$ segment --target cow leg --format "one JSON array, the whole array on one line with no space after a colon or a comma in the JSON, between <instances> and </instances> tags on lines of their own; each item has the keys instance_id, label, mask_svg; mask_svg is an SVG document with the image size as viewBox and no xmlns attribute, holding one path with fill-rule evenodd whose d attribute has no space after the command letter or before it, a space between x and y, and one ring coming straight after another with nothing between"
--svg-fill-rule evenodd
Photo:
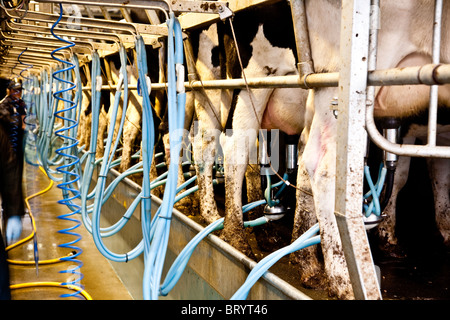
<instances>
[{"instance_id":1,"label":"cow leg","mask_svg":"<svg viewBox=\"0 0 450 320\"><path fill-rule=\"evenodd\" d=\"M192 209L192 196L188 196L181 199L175 203L175 208L187 214L192 214L193 216ZM170 146L169 133L165 133L163 137L163 141L165 153L165 157L168 168L171 161ZM182 161L179 161L178 169L177 188L181 185L186 182L183 170ZM184 189L177 194L181 193L187 190ZM181 156L180 154L176 156Z\"/></svg>"},{"instance_id":2,"label":"cow leg","mask_svg":"<svg viewBox=\"0 0 450 320\"><path fill-rule=\"evenodd\" d=\"M348 299L353 298L353 294L346 262L334 213L336 169L336 143L335 139L337 135L336 128L337 123L329 107L330 102L332 97L336 96L335 89L331 88L317 90L315 94L315 111L309 135L302 157L305 163L305 167L308 172L314 197L314 201L316 213L320 228L321 244L324 261L328 282L330 295L335 295L341 299Z\"/></svg>"},{"instance_id":3,"label":"cow leg","mask_svg":"<svg viewBox=\"0 0 450 320\"><path fill-rule=\"evenodd\" d=\"M155 162L155 153L153 153L153 157L150 169L150 181L152 182L157 179L159 175L158 174ZM157 187L156 187L151 190L151 194L161 199L162 199L163 192L164 190L164 186L159 186Z\"/></svg>"},{"instance_id":4,"label":"cow leg","mask_svg":"<svg viewBox=\"0 0 450 320\"><path fill-rule=\"evenodd\" d=\"M224 152L225 193L225 211L224 228L221 234L221 237L243 253L253 258L253 254L246 240L243 224L242 199L242 189L245 175L249 162L250 148L256 148L257 133L259 128L259 124L256 117L261 118L263 111L260 101L266 101L272 90L262 89L257 91L255 89L254 101L256 101L256 116L251 105L248 91L242 91L239 95L234 114L231 133L228 129L226 135L222 136L221 142ZM257 154L252 152L253 155Z\"/></svg>"},{"instance_id":5,"label":"cow leg","mask_svg":"<svg viewBox=\"0 0 450 320\"><path fill-rule=\"evenodd\" d=\"M213 178L213 168L216 156L216 148L217 148L222 125L221 120L221 115L227 111L231 102L231 92L227 90L206 90L201 89L195 91L195 110L198 120L194 124L193 154L198 186L199 207L201 217L209 224L221 217L218 212L217 206L214 195ZM213 24L199 34L199 38L197 59L195 63L196 75L200 80L214 80L222 78L221 67L219 61L223 59L221 51L216 49L220 48L217 28L217 24Z\"/></svg>"},{"instance_id":6,"label":"cow leg","mask_svg":"<svg viewBox=\"0 0 450 320\"><path fill-rule=\"evenodd\" d=\"M305 126L300 137L298 149L299 149L298 158L298 168L296 186L296 207L293 225L292 241L294 241L317 223L317 218L315 213L314 202L309 175L306 169L303 156L304 148L309 137L309 133L314 112L314 91L310 90L306 101L305 112ZM320 259L320 247L316 246L311 246L295 252L291 254L290 262L297 267L300 274L301 283L306 287L316 289L327 289L327 282L324 270L323 259Z\"/></svg>"},{"instance_id":7,"label":"cow leg","mask_svg":"<svg viewBox=\"0 0 450 320\"><path fill-rule=\"evenodd\" d=\"M130 167L131 163L131 155L132 157L134 143L141 130L141 110L138 110L137 106L142 106L142 99L138 96L136 91L130 91L130 102L129 106L126 111L126 119L124 124L123 133L123 142L122 157L119 169L120 172L124 172Z\"/></svg>"},{"instance_id":8,"label":"cow leg","mask_svg":"<svg viewBox=\"0 0 450 320\"><path fill-rule=\"evenodd\" d=\"M450 159L446 158L428 158L427 162L429 170L429 174L431 179L434 197L436 221L439 230L444 240L444 244L450 248ZM450 135L447 134L447 138L442 135L437 137L437 142L440 143L445 139L445 144L440 145L450 145Z\"/></svg>"},{"instance_id":9,"label":"cow leg","mask_svg":"<svg viewBox=\"0 0 450 320\"><path fill-rule=\"evenodd\" d=\"M216 142L219 137L217 130L204 128L204 122L198 121L199 127L194 136L193 149L193 154L198 186L198 196L200 200L200 204L199 208L201 217L209 224L220 218L217 207L214 195L213 176L213 169L216 151Z\"/></svg>"},{"instance_id":10,"label":"cow leg","mask_svg":"<svg viewBox=\"0 0 450 320\"><path fill-rule=\"evenodd\" d=\"M90 136L91 118L88 109L90 105L91 99L90 93L86 92L87 91L82 91L82 104L80 112L80 117L79 128L77 134L79 142L79 146L85 146L85 150L89 150Z\"/></svg>"},{"instance_id":11,"label":"cow leg","mask_svg":"<svg viewBox=\"0 0 450 320\"><path fill-rule=\"evenodd\" d=\"M300 157L297 179L297 187L296 196L297 202L296 206L292 236L293 241L298 238L317 223L314 207L314 202L308 174L306 171L302 158ZM319 259L319 246L311 246L292 253L290 257L290 262L295 266L300 275L300 280L303 285L308 288L319 289L327 289L327 283L324 271L323 261Z\"/></svg>"},{"instance_id":12,"label":"cow leg","mask_svg":"<svg viewBox=\"0 0 450 320\"><path fill-rule=\"evenodd\" d=\"M105 134L108 124L108 116L104 109L102 107L100 112L99 119L99 126L98 130L97 143L96 158L100 158L103 157L104 151L104 140Z\"/></svg>"},{"instance_id":13,"label":"cow leg","mask_svg":"<svg viewBox=\"0 0 450 320\"><path fill-rule=\"evenodd\" d=\"M194 95L191 91L186 95L185 114L185 119L183 137L182 148L180 156L183 158L179 161L178 182L178 186L184 183L186 180L184 176L182 163L187 160L185 159L191 160L189 134L190 136L189 130L192 124L195 107ZM198 193L192 193L192 194L182 199L176 203L176 207L187 214L194 216L198 210ZM167 150L169 146L167 146L166 149Z\"/></svg>"},{"instance_id":14,"label":"cow leg","mask_svg":"<svg viewBox=\"0 0 450 320\"><path fill-rule=\"evenodd\" d=\"M411 158L400 156L396 168L394 179L394 183L391 196L386 207L383 212L384 218L377 228L377 234L380 242L379 244L381 251L394 257L402 257L403 255L398 247L397 238L395 234L396 222L396 206L398 193L403 189L407 181L409 172ZM415 137L406 137L402 140L404 144L414 144Z\"/></svg>"},{"instance_id":15,"label":"cow leg","mask_svg":"<svg viewBox=\"0 0 450 320\"><path fill-rule=\"evenodd\" d=\"M253 254L250 247L247 242L243 225L242 198L242 191L244 176L247 168L246 149L244 146L238 147L238 143L232 138L236 138L234 134L229 140L227 139L224 149L225 195L225 211L224 228L221 234L221 238L246 255L253 258Z\"/></svg>"}]
</instances>

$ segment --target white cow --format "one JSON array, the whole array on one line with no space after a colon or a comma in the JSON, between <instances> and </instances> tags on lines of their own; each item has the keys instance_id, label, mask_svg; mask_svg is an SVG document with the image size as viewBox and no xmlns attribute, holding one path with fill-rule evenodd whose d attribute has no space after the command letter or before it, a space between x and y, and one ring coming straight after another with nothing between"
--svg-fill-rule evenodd
<instances>
[{"instance_id":1,"label":"white cow","mask_svg":"<svg viewBox=\"0 0 450 320\"><path fill-rule=\"evenodd\" d=\"M320 225L324 262L330 293L344 299L352 298L353 294L334 214L336 159L336 120L330 109L330 101L339 94L337 88L323 88L314 90L314 117L303 132L303 138L306 144L301 159L300 166L304 166L308 173L314 198L315 209ZM382 1L381 6L381 28L379 32L378 62L377 69L383 69L430 64L431 41L434 1L407 1ZM306 2L306 7L312 54L316 71L339 71L339 49L341 12L339 1L314 0ZM427 86L394 86L390 87L377 88L375 112L377 117L401 117L411 115L427 108L429 96ZM447 33L443 33L441 57L444 63L449 62L449 52L450 38ZM441 105L449 106L450 100L450 85L442 85L439 91L439 100ZM306 278L314 278L321 272L319 267L309 265L308 274L302 274ZM449 3L444 3L443 30L445 30L450 17Z\"/></svg>"}]
</instances>

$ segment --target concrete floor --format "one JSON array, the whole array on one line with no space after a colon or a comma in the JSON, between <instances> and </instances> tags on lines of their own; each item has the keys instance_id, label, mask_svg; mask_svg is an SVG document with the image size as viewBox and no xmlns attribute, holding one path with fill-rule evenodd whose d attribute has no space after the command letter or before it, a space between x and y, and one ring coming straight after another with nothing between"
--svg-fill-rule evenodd
<instances>
[{"instance_id":1,"label":"concrete floor","mask_svg":"<svg viewBox=\"0 0 450 320\"><path fill-rule=\"evenodd\" d=\"M31 211L36 221L38 247L40 260L54 259L64 256L72 250L59 247L60 244L75 241L75 236L59 234L59 230L75 226L75 222L60 220L58 216L70 213L67 207L56 202L62 198L61 191L55 182L49 191L29 200ZM83 276L81 283L88 294L95 300L132 300L131 295L120 280L108 261L97 249L90 234L82 224L72 232L80 234L83 238L74 245L81 248L83 252L77 258L82 261L83 265L80 270ZM28 266L10 264L10 272L11 284L18 284L34 282L63 282L74 278L73 274L60 272L77 264L72 261L68 261L45 265L40 265L37 275L35 265ZM71 294L75 292L65 288L53 287L33 287L13 290L12 295L13 300L50 300L85 299L81 297L72 297L66 298L60 296L63 294ZM50 184L50 180L35 166L25 164L24 175L24 190L27 197L44 189ZM34 250L33 239L7 252L10 260L24 261L34 261ZM31 220L27 214L23 220L23 227L22 238L26 237L32 233ZM81 219L81 216L71 216L70 218Z\"/></svg>"}]
</instances>

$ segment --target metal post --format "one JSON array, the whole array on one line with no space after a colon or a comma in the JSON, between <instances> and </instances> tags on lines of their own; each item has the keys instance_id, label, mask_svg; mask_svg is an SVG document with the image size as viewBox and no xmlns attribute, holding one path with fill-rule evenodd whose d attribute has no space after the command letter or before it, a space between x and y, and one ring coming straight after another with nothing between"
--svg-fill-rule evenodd
<instances>
[{"instance_id":1,"label":"metal post","mask_svg":"<svg viewBox=\"0 0 450 320\"><path fill-rule=\"evenodd\" d=\"M335 213L354 293L356 299L381 299L381 295L365 229L362 216L363 182L363 169L367 138L366 132L364 128L367 80L370 9L370 0L342 0L341 37L341 66L339 84L339 109L338 122Z\"/></svg>"},{"instance_id":2,"label":"metal post","mask_svg":"<svg viewBox=\"0 0 450 320\"><path fill-rule=\"evenodd\" d=\"M435 9L433 29L432 54L432 63L436 65L440 63L440 48L441 38L442 16L443 0L435 0ZM433 147L436 145L436 135L437 121L438 99L438 85L432 85L430 88L429 116L428 127L428 146Z\"/></svg>"},{"instance_id":3,"label":"metal post","mask_svg":"<svg viewBox=\"0 0 450 320\"><path fill-rule=\"evenodd\" d=\"M304 0L291 0L290 3L293 21L295 37L298 59L298 67L299 73L301 78L310 74L314 73L314 69L310 47L309 35L307 23L306 13Z\"/></svg>"}]
</instances>

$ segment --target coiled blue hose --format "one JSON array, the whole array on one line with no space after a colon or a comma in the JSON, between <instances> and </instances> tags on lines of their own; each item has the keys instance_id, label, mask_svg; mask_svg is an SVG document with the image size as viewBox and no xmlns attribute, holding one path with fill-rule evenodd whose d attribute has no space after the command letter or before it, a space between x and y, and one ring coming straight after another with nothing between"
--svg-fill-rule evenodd
<instances>
[{"instance_id":1,"label":"coiled blue hose","mask_svg":"<svg viewBox=\"0 0 450 320\"><path fill-rule=\"evenodd\" d=\"M72 250L73 254L72 256L61 258L61 260L77 263L69 269L60 271L60 273L68 273L73 275L73 278L60 284L62 285L75 285L81 287L81 281L83 274L79 271L83 264L78 258L83 251L75 244L81 240L81 236L73 231L80 226L81 222L71 216L80 212L80 206L73 203L73 200L79 199L80 195L78 189L73 186L80 178L75 169L79 162L78 156L73 152L78 144L78 141L72 137L70 131L74 129L78 124L74 117L74 112L76 105L70 98L69 92L76 88L75 84L71 81L71 70L76 67L73 63L59 59L54 55L57 51L69 48L75 45L73 42L63 39L54 33L54 29L61 19L63 11L61 2L59 6L60 11L60 15L58 19L51 27L51 32L55 38L68 44L51 52L51 56L68 67L54 72L52 76L63 84L63 89L55 92L53 96L56 100L64 102L64 109L59 111L55 110L55 116L64 121L64 127L54 132L57 136L63 139L64 145L55 151L64 158L64 165L58 167L57 171L63 175L63 182L57 186L63 191L63 200L58 201L58 203L75 208L76 210L69 213L58 216L59 219L69 221L76 225L59 231L59 233L69 235L75 237L75 240L59 245L59 247L67 248ZM79 295L80 291L69 294L64 294L60 297L69 297ZM62 74L65 78L56 76ZM63 97L59 96L63 93ZM62 134L66 131L66 135ZM69 193L73 194L72 197Z\"/></svg>"},{"instance_id":2,"label":"coiled blue hose","mask_svg":"<svg viewBox=\"0 0 450 320\"><path fill-rule=\"evenodd\" d=\"M17 153L19 149L18 134L19 136L20 115L17 111L17 107L15 106L13 110L12 119L10 129L10 140L12 148L13 149L15 153Z\"/></svg>"},{"instance_id":3,"label":"coiled blue hose","mask_svg":"<svg viewBox=\"0 0 450 320\"><path fill-rule=\"evenodd\" d=\"M57 102L58 100L53 96L52 91L58 91L64 83L53 82L54 77L51 76L49 79L45 72L44 79L46 81L42 89L43 100L41 104L42 110L43 108L42 115L44 120L42 132L38 146L40 163L45 170L48 177L56 182L62 181L64 177L58 177L54 175L57 171L52 169L51 166L60 165L64 159L61 155L57 153L53 159L49 158L53 151L54 142L60 138L54 132L56 128L60 126L60 124L55 126L56 111L58 106ZM53 69L50 69L52 75L53 75ZM55 90L52 90L53 86Z\"/></svg>"}]
</instances>

